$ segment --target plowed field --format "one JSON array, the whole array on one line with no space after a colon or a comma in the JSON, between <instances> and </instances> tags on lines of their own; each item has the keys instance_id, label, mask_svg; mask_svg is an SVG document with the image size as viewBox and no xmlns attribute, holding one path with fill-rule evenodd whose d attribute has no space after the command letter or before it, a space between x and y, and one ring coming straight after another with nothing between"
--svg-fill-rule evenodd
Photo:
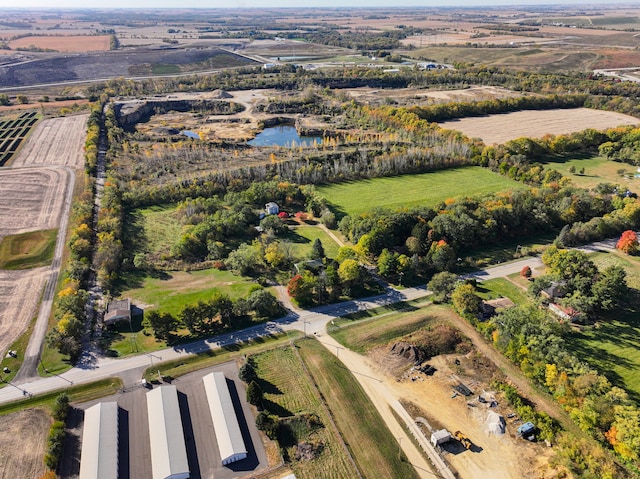
<instances>
[{"instance_id":1,"label":"plowed field","mask_svg":"<svg viewBox=\"0 0 640 479\"><path fill-rule=\"evenodd\" d=\"M501 144L510 140L523 137L536 138L542 137L546 134L566 134L591 128L601 130L623 125L637 125L640 121L630 116L612 112L582 108L575 109L561 109L541 111L523 111L479 117L471 117L439 123L443 128L460 131L470 138L482 138L485 144Z\"/></svg>"}]
</instances>

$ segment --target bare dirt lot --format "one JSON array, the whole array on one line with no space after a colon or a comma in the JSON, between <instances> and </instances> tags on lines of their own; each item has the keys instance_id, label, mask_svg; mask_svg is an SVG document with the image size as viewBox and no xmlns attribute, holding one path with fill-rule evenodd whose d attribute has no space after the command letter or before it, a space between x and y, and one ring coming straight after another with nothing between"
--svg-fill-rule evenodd
<instances>
[{"instance_id":1,"label":"bare dirt lot","mask_svg":"<svg viewBox=\"0 0 640 479\"><path fill-rule=\"evenodd\" d=\"M19 478L28 479L40 477L46 471L43 459L46 447L46 440L51 421L49 414L44 409L28 409L22 411L3 416L0 420L0 479L14 479Z\"/></svg>"},{"instance_id":2,"label":"bare dirt lot","mask_svg":"<svg viewBox=\"0 0 640 479\"><path fill-rule=\"evenodd\" d=\"M30 139L10 165L14 167L31 166L48 166L53 165L68 166L72 168L81 168L83 164L83 146L85 138L86 125L88 114L79 115L42 120L32 133Z\"/></svg>"},{"instance_id":3,"label":"bare dirt lot","mask_svg":"<svg viewBox=\"0 0 640 479\"><path fill-rule=\"evenodd\" d=\"M634 117L617 113L584 108L538 111L524 111L480 117L466 118L439 123L442 128L460 131L469 137L480 138L487 144L500 144L510 140L522 137L538 138L548 134L566 134L591 128L601 130L623 125L636 125L640 122Z\"/></svg>"},{"instance_id":4,"label":"bare dirt lot","mask_svg":"<svg viewBox=\"0 0 640 479\"><path fill-rule=\"evenodd\" d=\"M42 49L49 49L61 52L76 52L105 51L110 49L110 35L75 35L73 36L28 36L13 40L8 44L12 49L36 47Z\"/></svg>"}]
</instances>

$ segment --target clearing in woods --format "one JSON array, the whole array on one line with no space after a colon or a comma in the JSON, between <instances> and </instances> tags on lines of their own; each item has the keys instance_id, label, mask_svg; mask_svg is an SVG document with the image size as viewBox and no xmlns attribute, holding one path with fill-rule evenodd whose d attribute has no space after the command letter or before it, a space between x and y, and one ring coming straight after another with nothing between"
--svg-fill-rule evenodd
<instances>
[{"instance_id":1,"label":"clearing in woods","mask_svg":"<svg viewBox=\"0 0 640 479\"><path fill-rule=\"evenodd\" d=\"M522 184L481 167L461 167L418 174L368 179L334 184L317 188L318 192L330 201L341 213L355 215L370 211L373 206L392 209L431 206L450 198L483 194L525 188Z\"/></svg>"},{"instance_id":2,"label":"clearing in woods","mask_svg":"<svg viewBox=\"0 0 640 479\"><path fill-rule=\"evenodd\" d=\"M459 131L471 138L481 138L485 144L501 144L520 137L539 138L547 134L559 135L580 131L590 128L601 130L623 125L638 125L638 119L624 114L586 108L578 108L576 109L565 109L522 111L478 117L471 117L448 121L439 123L442 128Z\"/></svg>"}]
</instances>

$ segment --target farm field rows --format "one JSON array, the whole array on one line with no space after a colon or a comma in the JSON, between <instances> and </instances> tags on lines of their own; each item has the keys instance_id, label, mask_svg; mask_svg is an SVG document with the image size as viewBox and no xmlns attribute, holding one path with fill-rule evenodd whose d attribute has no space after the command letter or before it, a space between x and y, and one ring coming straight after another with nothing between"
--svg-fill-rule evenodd
<instances>
[{"instance_id":1,"label":"farm field rows","mask_svg":"<svg viewBox=\"0 0 640 479\"><path fill-rule=\"evenodd\" d=\"M347 478L356 477L356 473L322 405L316 389L303 369L299 359L291 347L285 347L268 351L254 356L260 378L259 382L265 393L266 407L272 413L282 417L289 417L299 414L317 414L324 426L314 430L307 430L300 425L292 429L292 435L296 442L305 441L324 444L323 449L313 461L293 461L291 466L297 477L313 479L319 477ZM287 455L293 455L293 443L286 450Z\"/></svg>"},{"instance_id":2,"label":"farm field rows","mask_svg":"<svg viewBox=\"0 0 640 479\"><path fill-rule=\"evenodd\" d=\"M83 147L85 139L86 125L88 115L83 114L49 119L41 121L32 134L29 140L11 164L13 167L30 166L43 166L58 165L79 168L83 167Z\"/></svg>"},{"instance_id":3,"label":"farm field rows","mask_svg":"<svg viewBox=\"0 0 640 479\"><path fill-rule=\"evenodd\" d=\"M439 123L442 128L460 131L467 136L473 138L481 138L485 144L501 144L520 137L539 138L547 134L558 135L581 131L590 128L601 130L623 125L636 125L640 122L635 117L613 112L584 108L562 109L538 111L523 111L479 117L471 117Z\"/></svg>"},{"instance_id":4,"label":"farm field rows","mask_svg":"<svg viewBox=\"0 0 640 479\"><path fill-rule=\"evenodd\" d=\"M336 208L342 213L356 215L371 210L372 205L382 208L410 208L420 206L433 206L449 198L494 193L500 191L526 188L521 184L480 167L462 167L430 172L421 174L379 178L348 182L319 187L318 191Z\"/></svg>"},{"instance_id":5,"label":"farm field rows","mask_svg":"<svg viewBox=\"0 0 640 479\"><path fill-rule=\"evenodd\" d=\"M55 50L61 52L76 52L105 51L110 49L110 35L69 35L67 36L26 36L11 41L9 45L12 49L27 48L34 46L37 48Z\"/></svg>"}]
</instances>

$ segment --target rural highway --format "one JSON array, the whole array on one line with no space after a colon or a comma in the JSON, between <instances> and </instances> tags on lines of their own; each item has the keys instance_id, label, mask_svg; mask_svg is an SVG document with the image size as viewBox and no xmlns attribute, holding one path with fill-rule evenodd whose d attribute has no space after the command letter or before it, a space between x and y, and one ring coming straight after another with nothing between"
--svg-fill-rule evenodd
<instances>
[{"instance_id":1,"label":"rural highway","mask_svg":"<svg viewBox=\"0 0 640 479\"><path fill-rule=\"evenodd\" d=\"M398 290L389 288L386 293L378 296L323 306L308 310L294 310L280 319L235 332L159 351L118 359L85 355L77 366L60 375L43 378L30 378L12 382L0 390L0 404L5 404L22 398L27 395L36 395L67 388L71 383L75 384L86 383L115 376L121 376L125 382L125 387L131 386L142 377L143 370L159 362L169 361L192 354L215 349L279 332L297 330L309 335L324 333L328 322L340 316L403 301L408 301L428 295L426 288L409 288ZM542 264L538 258L529 257L514 262L489 268L467 276L483 280L500 277L519 272L526 264L534 269Z\"/></svg>"}]
</instances>

